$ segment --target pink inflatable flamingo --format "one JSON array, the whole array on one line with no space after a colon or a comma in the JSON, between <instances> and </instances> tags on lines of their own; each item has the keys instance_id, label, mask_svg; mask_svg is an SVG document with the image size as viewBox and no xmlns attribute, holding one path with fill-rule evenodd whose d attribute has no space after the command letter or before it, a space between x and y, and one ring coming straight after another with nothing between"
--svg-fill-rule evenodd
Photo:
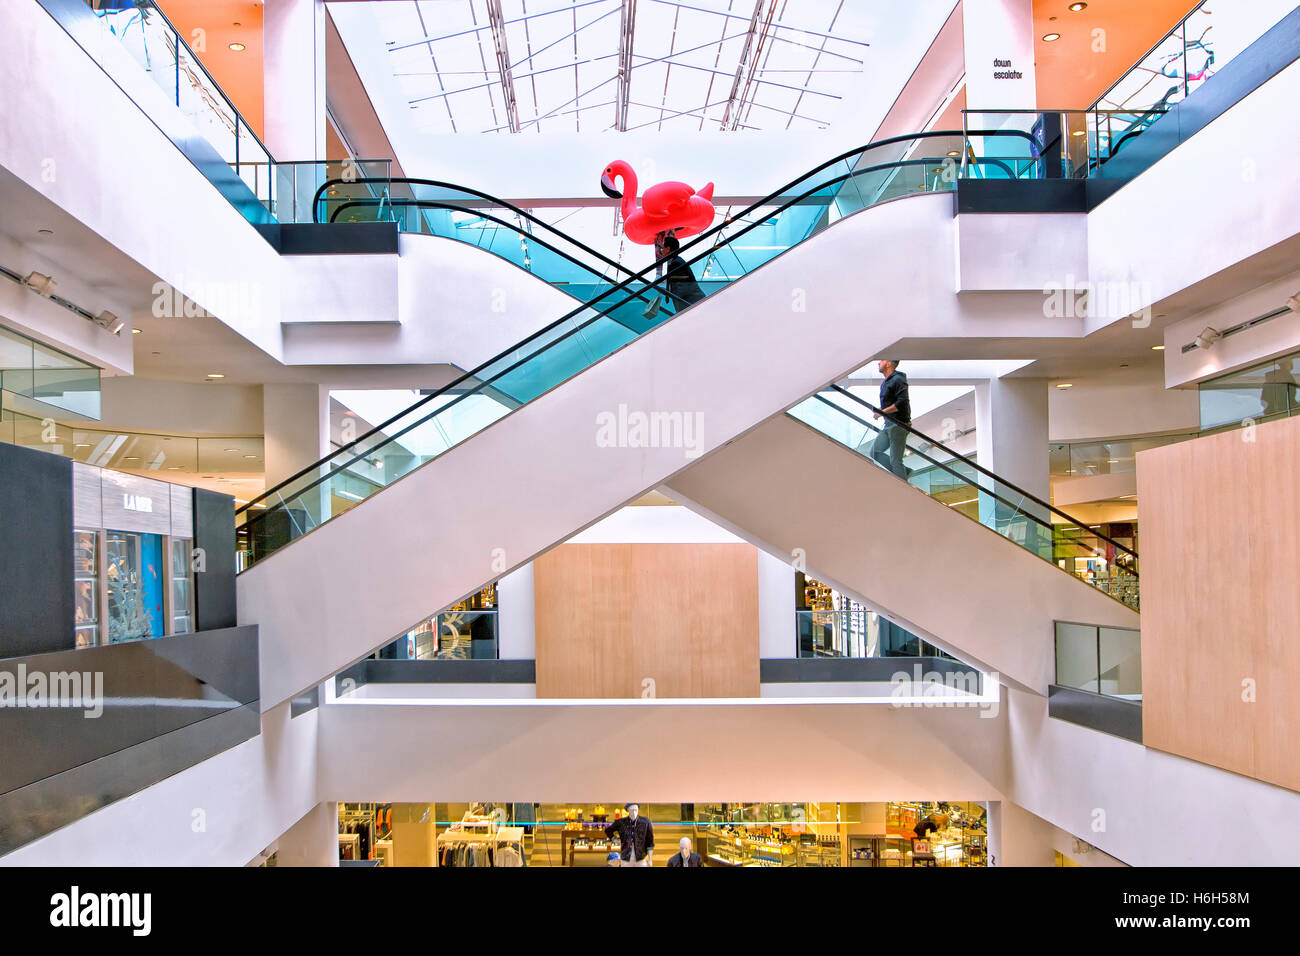
<instances>
[{"instance_id":1,"label":"pink inflatable flamingo","mask_svg":"<svg viewBox=\"0 0 1300 956\"><path fill-rule=\"evenodd\" d=\"M608 164L601 177L601 187L607 196L622 199L623 230L628 239L637 244L654 245L656 235L671 229L679 239L696 235L712 225L715 213L712 201L714 184L710 182L698 192L688 185L680 182L663 182L646 189L638 208L637 201L637 177L631 166L625 161L619 160ZM615 180L622 178L622 190L616 187Z\"/></svg>"}]
</instances>

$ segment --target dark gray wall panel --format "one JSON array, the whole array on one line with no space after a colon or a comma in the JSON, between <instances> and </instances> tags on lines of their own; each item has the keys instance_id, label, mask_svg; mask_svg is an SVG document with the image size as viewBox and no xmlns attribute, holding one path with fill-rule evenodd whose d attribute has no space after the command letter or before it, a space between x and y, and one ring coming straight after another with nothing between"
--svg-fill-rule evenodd
<instances>
[{"instance_id":1,"label":"dark gray wall panel","mask_svg":"<svg viewBox=\"0 0 1300 956\"><path fill-rule=\"evenodd\" d=\"M193 508L195 548L204 548L206 565L203 572L195 574L195 609L196 631L233 627L237 625L235 575L235 534L234 501L232 497L203 489L195 488Z\"/></svg>"},{"instance_id":2,"label":"dark gray wall panel","mask_svg":"<svg viewBox=\"0 0 1300 956\"><path fill-rule=\"evenodd\" d=\"M71 459L0 442L0 658L17 657L73 648L74 641L73 518Z\"/></svg>"}]
</instances>

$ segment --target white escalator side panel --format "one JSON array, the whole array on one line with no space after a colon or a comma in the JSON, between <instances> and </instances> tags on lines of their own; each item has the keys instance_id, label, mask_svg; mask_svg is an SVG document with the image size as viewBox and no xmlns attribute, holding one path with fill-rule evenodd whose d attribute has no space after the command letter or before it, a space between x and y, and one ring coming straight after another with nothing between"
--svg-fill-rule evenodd
<instances>
[{"instance_id":1,"label":"white escalator side panel","mask_svg":"<svg viewBox=\"0 0 1300 956\"><path fill-rule=\"evenodd\" d=\"M1045 694L1054 674L1054 620L1137 628L1140 617L1132 610L988 528L960 514L794 419L780 414L668 481L669 494L717 519L765 549L791 560L800 548L810 574L855 595L951 653L1037 694Z\"/></svg>"}]
</instances>

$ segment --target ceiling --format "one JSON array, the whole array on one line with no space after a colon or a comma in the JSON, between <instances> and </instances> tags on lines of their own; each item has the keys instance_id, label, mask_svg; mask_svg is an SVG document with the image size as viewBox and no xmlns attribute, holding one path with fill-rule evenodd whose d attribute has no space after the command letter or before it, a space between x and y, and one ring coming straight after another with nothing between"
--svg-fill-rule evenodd
<instances>
[{"instance_id":1,"label":"ceiling","mask_svg":"<svg viewBox=\"0 0 1300 956\"><path fill-rule=\"evenodd\" d=\"M415 125L427 133L653 130L792 129L825 128L863 66L886 4L855 0L531 0L408 0L370 3L395 78L410 107Z\"/></svg>"}]
</instances>

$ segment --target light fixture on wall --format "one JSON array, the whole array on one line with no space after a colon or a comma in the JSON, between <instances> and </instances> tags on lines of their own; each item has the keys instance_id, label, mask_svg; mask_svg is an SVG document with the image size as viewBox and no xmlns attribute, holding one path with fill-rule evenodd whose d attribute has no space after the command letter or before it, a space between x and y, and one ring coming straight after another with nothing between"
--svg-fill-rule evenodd
<instances>
[{"instance_id":1,"label":"light fixture on wall","mask_svg":"<svg viewBox=\"0 0 1300 956\"><path fill-rule=\"evenodd\" d=\"M1196 346L1202 349L1209 349L1222 337L1222 333L1212 327L1207 326L1201 333L1197 335L1194 341Z\"/></svg>"},{"instance_id":2,"label":"light fixture on wall","mask_svg":"<svg viewBox=\"0 0 1300 956\"><path fill-rule=\"evenodd\" d=\"M113 313L107 310L102 310L93 320L96 324L110 332L112 334L116 335L125 327L125 323Z\"/></svg>"},{"instance_id":3,"label":"light fixture on wall","mask_svg":"<svg viewBox=\"0 0 1300 956\"><path fill-rule=\"evenodd\" d=\"M27 274L22 281L28 288L40 295L48 298L52 297L57 284L55 280L50 276L33 271Z\"/></svg>"}]
</instances>

